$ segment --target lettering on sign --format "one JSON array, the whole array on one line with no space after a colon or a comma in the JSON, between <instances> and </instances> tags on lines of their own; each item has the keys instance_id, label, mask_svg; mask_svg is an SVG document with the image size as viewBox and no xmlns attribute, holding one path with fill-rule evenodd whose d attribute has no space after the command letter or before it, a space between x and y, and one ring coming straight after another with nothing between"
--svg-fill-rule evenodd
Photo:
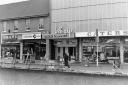
<instances>
[{"instance_id":1,"label":"lettering on sign","mask_svg":"<svg viewBox=\"0 0 128 85\"><path fill-rule=\"evenodd\" d=\"M36 38L36 34L34 34L33 36L34 40Z\"/></svg>"},{"instance_id":2,"label":"lettering on sign","mask_svg":"<svg viewBox=\"0 0 128 85\"><path fill-rule=\"evenodd\" d=\"M2 43L13 42L18 42L19 38L20 40L20 35L16 34L2 34Z\"/></svg>"},{"instance_id":3,"label":"lettering on sign","mask_svg":"<svg viewBox=\"0 0 128 85\"><path fill-rule=\"evenodd\" d=\"M47 39L58 38L69 38L69 34L67 33L65 34L50 34L43 36Z\"/></svg>"},{"instance_id":4,"label":"lettering on sign","mask_svg":"<svg viewBox=\"0 0 128 85\"><path fill-rule=\"evenodd\" d=\"M99 31L98 34L100 36L128 36L128 30L121 30L117 31ZM96 36L96 32L76 32L75 35L75 37L95 37Z\"/></svg>"},{"instance_id":5,"label":"lettering on sign","mask_svg":"<svg viewBox=\"0 0 128 85\"><path fill-rule=\"evenodd\" d=\"M41 39L41 33L25 33L23 34L22 35L22 39Z\"/></svg>"}]
</instances>

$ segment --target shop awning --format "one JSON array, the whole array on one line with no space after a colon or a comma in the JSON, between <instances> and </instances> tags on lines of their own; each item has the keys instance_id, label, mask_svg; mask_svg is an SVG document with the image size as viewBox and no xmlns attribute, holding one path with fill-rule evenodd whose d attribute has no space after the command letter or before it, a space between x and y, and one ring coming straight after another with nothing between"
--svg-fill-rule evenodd
<instances>
[{"instance_id":1,"label":"shop awning","mask_svg":"<svg viewBox=\"0 0 128 85\"><path fill-rule=\"evenodd\" d=\"M120 40L116 39L109 39L104 43L109 44L119 44L120 42Z\"/></svg>"}]
</instances>

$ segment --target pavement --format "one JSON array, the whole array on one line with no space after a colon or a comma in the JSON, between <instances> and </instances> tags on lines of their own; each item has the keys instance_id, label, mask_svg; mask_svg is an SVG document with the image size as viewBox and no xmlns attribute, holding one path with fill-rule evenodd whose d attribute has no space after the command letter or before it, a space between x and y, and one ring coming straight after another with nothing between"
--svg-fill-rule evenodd
<instances>
[{"instance_id":1,"label":"pavement","mask_svg":"<svg viewBox=\"0 0 128 85\"><path fill-rule=\"evenodd\" d=\"M122 64L121 63L120 68L116 68L118 67L114 68L113 65L114 64L104 63L99 63L98 67L97 65L96 67L96 63L90 63L89 66L82 65L84 64L79 62L73 62L75 63L70 63L70 70L73 70L79 72L89 72L94 73L98 72L105 73L111 73L111 74L116 72L121 73L128 74L128 64ZM40 68L40 70L48 68L51 69L69 69L63 65L58 65L56 62L52 61L46 63L46 62L37 61L34 63L29 64L21 63L15 63L11 62L13 63L9 62L10 63L5 62L1 62L0 66L4 68L12 68L16 67L14 68L27 69L33 69L37 70L37 69L39 70Z\"/></svg>"},{"instance_id":2,"label":"pavement","mask_svg":"<svg viewBox=\"0 0 128 85\"><path fill-rule=\"evenodd\" d=\"M94 73L101 74L110 74L112 75L116 73L126 74L128 77L128 64L121 64L120 67L121 68L115 67L115 69L112 63L99 63L97 67L96 63L89 63L89 66L85 66L85 63L77 62L70 62L70 68L65 67L63 64L63 62L59 64L57 62L53 61L49 60L51 61L44 61L36 60L35 62L29 63L27 64L22 61L18 61L17 63L14 63L14 60L10 59L11 60L7 59L4 59L6 60L0 60L0 67L4 68L8 68L23 69L38 70L43 70L45 69L49 70L53 71L51 70L56 70L58 69L62 71L65 71L79 73L92 73L96 74Z\"/></svg>"}]
</instances>

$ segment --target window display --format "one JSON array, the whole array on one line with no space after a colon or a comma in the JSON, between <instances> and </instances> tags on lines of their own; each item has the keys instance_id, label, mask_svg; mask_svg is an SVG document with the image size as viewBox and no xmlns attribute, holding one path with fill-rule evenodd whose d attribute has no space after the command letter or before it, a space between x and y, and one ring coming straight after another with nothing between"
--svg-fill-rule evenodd
<instances>
[{"instance_id":1,"label":"window display","mask_svg":"<svg viewBox=\"0 0 128 85\"><path fill-rule=\"evenodd\" d=\"M2 46L1 52L2 50L1 54L2 52L2 58L13 57L14 58L15 56L16 59L20 59L20 46L18 46L20 45L16 46L12 45L14 46Z\"/></svg>"},{"instance_id":2,"label":"window display","mask_svg":"<svg viewBox=\"0 0 128 85\"><path fill-rule=\"evenodd\" d=\"M124 39L125 45L123 46L124 52L123 51L124 55L123 53L124 58L124 62L127 63L128 63L128 39L126 39L128 38Z\"/></svg>"},{"instance_id":3,"label":"window display","mask_svg":"<svg viewBox=\"0 0 128 85\"><path fill-rule=\"evenodd\" d=\"M128 63L128 46L124 46L124 62L127 63Z\"/></svg>"},{"instance_id":4,"label":"window display","mask_svg":"<svg viewBox=\"0 0 128 85\"><path fill-rule=\"evenodd\" d=\"M100 40L98 47L98 56L99 62L105 62L109 60L107 59L113 57L117 58L118 57L119 59L120 55L120 47L118 46L120 46L118 42L119 42L119 39L114 38L116 39L108 38L100 38L99 42ZM91 63L92 62L96 62L97 54L97 46L95 40L94 42L94 38L86 38L88 39L83 39L82 47L83 49L83 57L88 57Z\"/></svg>"},{"instance_id":5,"label":"window display","mask_svg":"<svg viewBox=\"0 0 128 85\"><path fill-rule=\"evenodd\" d=\"M46 51L46 41L44 40L34 40L32 41L24 41L23 50L23 54L25 57L26 58L25 54L26 56L28 49L30 51L30 55L33 56L33 59L39 60L42 58L40 57L45 57Z\"/></svg>"}]
</instances>

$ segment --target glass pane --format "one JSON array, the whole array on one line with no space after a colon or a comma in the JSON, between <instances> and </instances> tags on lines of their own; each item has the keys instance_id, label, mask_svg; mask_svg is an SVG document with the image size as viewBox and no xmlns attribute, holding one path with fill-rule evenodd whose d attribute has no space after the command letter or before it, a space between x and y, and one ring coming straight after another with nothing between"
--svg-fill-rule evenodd
<instances>
[{"instance_id":1,"label":"glass pane","mask_svg":"<svg viewBox=\"0 0 128 85\"><path fill-rule=\"evenodd\" d=\"M127 63L128 63L128 46L124 46L124 62Z\"/></svg>"}]
</instances>

